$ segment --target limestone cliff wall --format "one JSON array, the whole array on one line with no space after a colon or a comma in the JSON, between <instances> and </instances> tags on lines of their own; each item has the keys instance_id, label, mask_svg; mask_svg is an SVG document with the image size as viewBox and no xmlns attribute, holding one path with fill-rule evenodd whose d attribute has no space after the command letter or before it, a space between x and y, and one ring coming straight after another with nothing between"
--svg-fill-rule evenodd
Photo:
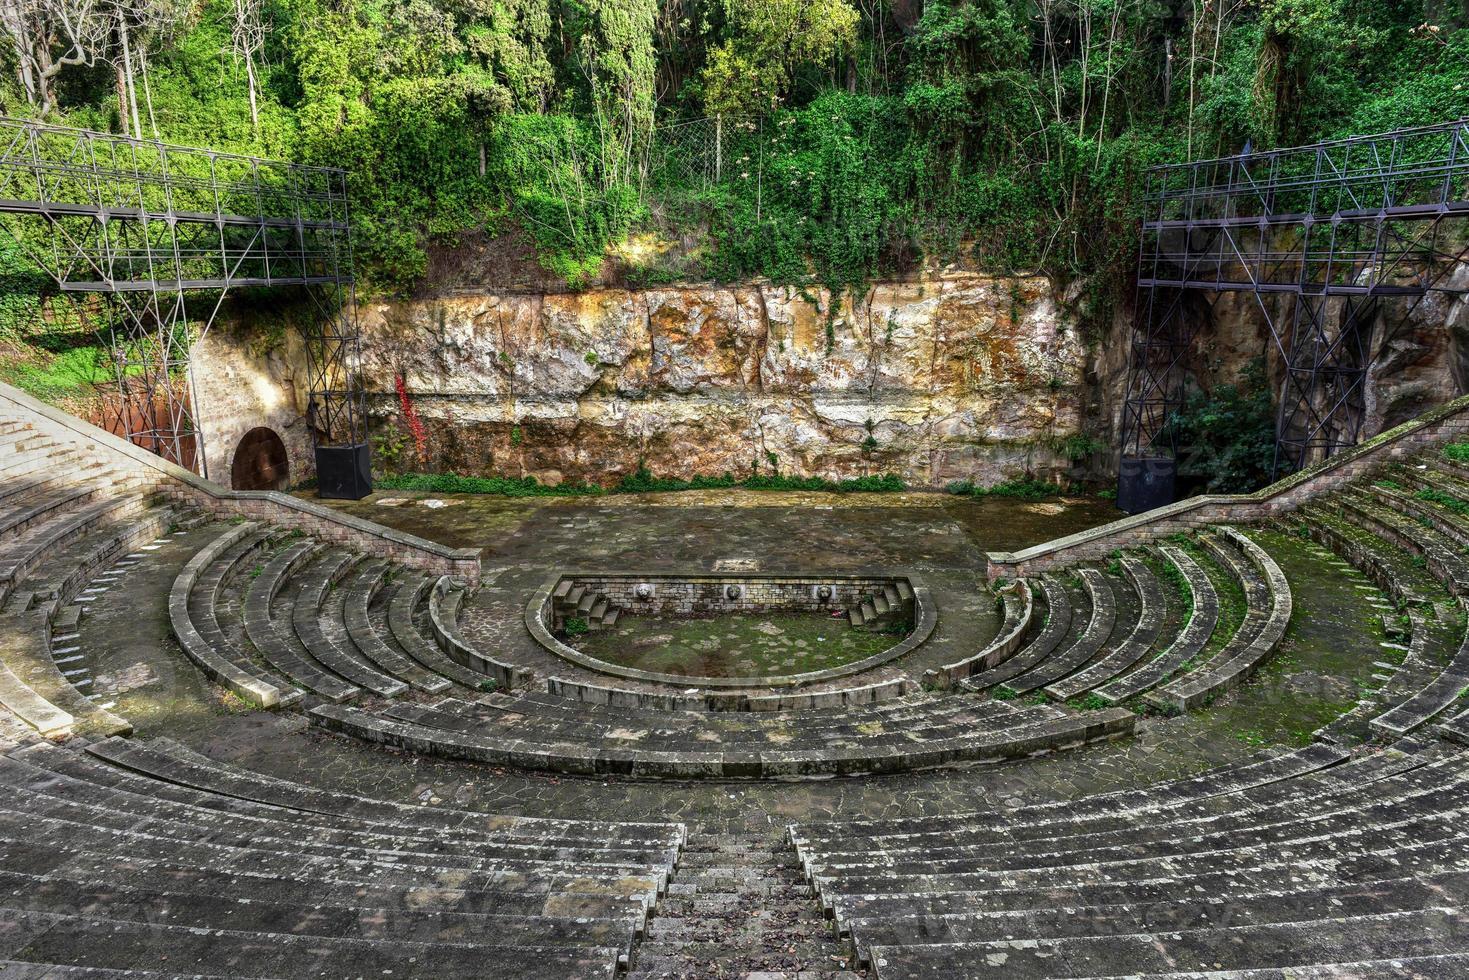
<instances>
[{"instance_id":1,"label":"limestone cliff wall","mask_svg":"<svg viewBox=\"0 0 1469 980\"><path fill-rule=\"evenodd\" d=\"M909 282L877 284L855 304L845 301L833 315L828 293L759 284L596 290L580 293L487 292L366 304L359 309L377 467L612 482L642 463L664 476L761 472L842 477L894 471L916 486L939 486L959 478L989 484L1012 476L1073 477L1109 473L1126 377L1130 311L1125 308L1089 342L1077 307L1041 277L997 278L971 272L948 272ZM265 424L282 435L290 452L293 480L312 475L304 421L306 370L293 314L245 305L196 347L195 364L211 477L228 484L234 447L248 429ZM1413 307L1387 305L1376 329L1364 410L1365 438L1464 392L1469 384L1469 300L1437 292ZM1263 357L1278 387L1281 367L1258 303L1248 294L1199 295L1191 300L1202 325L1186 367L1203 387L1234 380L1249 361ZM424 459L417 458L395 389L399 376L428 436ZM1069 456L1088 441L1104 449L1078 461ZM1277 297L1277 320L1288 325L1287 299ZM1455 271L1453 283L1469 286L1469 265Z\"/></svg>"},{"instance_id":2,"label":"limestone cliff wall","mask_svg":"<svg viewBox=\"0 0 1469 980\"><path fill-rule=\"evenodd\" d=\"M400 447L400 465L472 473L533 474L545 480L586 479L606 483L644 463L661 476L769 471L836 478L894 471L915 485L939 485L962 477L986 483L1026 473L1052 477L1072 468L1063 444L1083 433L1090 357L1075 316L1063 307L1044 278L1001 279L957 272L915 282L877 284L861 301L832 313L829 294L768 285L704 286L544 295L493 293L375 304L361 309L365 364L377 430ZM394 387L400 375L428 434L427 460L415 464Z\"/></svg>"}]
</instances>

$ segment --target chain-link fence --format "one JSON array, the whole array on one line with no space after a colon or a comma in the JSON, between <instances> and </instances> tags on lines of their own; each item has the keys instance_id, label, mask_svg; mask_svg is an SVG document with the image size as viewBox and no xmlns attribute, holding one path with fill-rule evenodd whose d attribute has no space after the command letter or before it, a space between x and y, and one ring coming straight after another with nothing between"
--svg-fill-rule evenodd
<instances>
[{"instance_id":1,"label":"chain-link fence","mask_svg":"<svg viewBox=\"0 0 1469 980\"><path fill-rule=\"evenodd\" d=\"M754 150L763 127L762 122L724 117L709 117L664 124L656 127L649 142L645 186L647 195L660 200L672 200L709 191L723 181L734 179L759 179L762 159Z\"/></svg>"}]
</instances>

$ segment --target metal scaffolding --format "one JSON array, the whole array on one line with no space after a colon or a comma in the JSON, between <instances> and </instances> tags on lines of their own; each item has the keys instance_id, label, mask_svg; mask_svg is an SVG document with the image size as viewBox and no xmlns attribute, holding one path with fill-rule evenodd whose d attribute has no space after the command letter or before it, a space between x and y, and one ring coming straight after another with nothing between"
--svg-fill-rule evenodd
<instances>
[{"instance_id":1,"label":"metal scaffolding","mask_svg":"<svg viewBox=\"0 0 1469 980\"><path fill-rule=\"evenodd\" d=\"M1127 394L1123 409L1119 505L1134 512L1171 500L1175 452L1169 418L1184 403L1184 360L1207 316L1205 296L1226 292L1250 292L1270 331L1270 344L1282 367L1274 466L1277 476L1311 464L1359 440L1375 336L1392 337L1430 294L1469 292L1446 278L1469 254L1469 220L1469 195L1469 118L1453 122L1311 145L1152 168L1147 175Z\"/></svg>"},{"instance_id":2,"label":"metal scaffolding","mask_svg":"<svg viewBox=\"0 0 1469 980\"><path fill-rule=\"evenodd\" d=\"M296 287L307 291L319 314L319 322L305 334L309 380L308 421L319 464L324 451L358 449L366 445L358 329L355 318L346 171L311 167L0 117L0 226L68 293L102 294L110 316L110 353L119 397L109 422L134 443L208 476L189 352L214 321L229 290L236 287Z\"/></svg>"}]
</instances>

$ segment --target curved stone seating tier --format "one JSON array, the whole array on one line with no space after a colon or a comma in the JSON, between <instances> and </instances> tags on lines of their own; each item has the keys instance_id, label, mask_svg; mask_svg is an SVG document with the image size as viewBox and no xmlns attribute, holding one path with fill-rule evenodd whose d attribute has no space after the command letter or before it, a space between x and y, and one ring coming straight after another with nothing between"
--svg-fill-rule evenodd
<instances>
[{"instance_id":1,"label":"curved stone seating tier","mask_svg":"<svg viewBox=\"0 0 1469 980\"><path fill-rule=\"evenodd\" d=\"M1365 718L1369 730L1380 738L1391 738L1415 730L1453 707L1469 682L1469 635L1464 626L1465 600L1450 597L1451 583L1435 578L1434 572L1448 577L1452 564L1430 558L1429 549L1443 550L1443 542L1430 540L1428 529L1414 523L1421 535L1409 535L1407 527L1396 527L1384 511L1398 502L1393 494L1375 496L1382 506L1361 505L1334 509L1316 505L1303 509L1297 518L1313 538L1342 557L1391 595L1409 619L1410 633L1407 654L1375 702L1352 714ZM1347 724L1337 724L1320 734L1331 738Z\"/></svg>"},{"instance_id":2,"label":"curved stone seating tier","mask_svg":"<svg viewBox=\"0 0 1469 980\"><path fill-rule=\"evenodd\" d=\"M1469 859L1460 822L1469 797L1469 756L1409 742L1407 752L1391 751L1343 763L1326 746L1145 791L1146 810L1129 810L1125 793L1081 802L934 818L792 826L790 833L808 875L839 930L878 977L969 976L1004 965L1004 974L1037 977L1160 974L1201 963L1215 970L1267 969L1469 952L1458 938L1469 887Z\"/></svg>"},{"instance_id":3,"label":"curved stone seating tier","mask_svg":"<svg viewBox=\"0 0 1469 980\"><path fill-rule=\"evenodd\" d=\"M916 695L921 687L905 675L893 669L882 668L863 675L864 684L844 680L839 683L802 688L783 693L755 694L739 691L701 691L691 694L618 687L606 684L566 680L555 676L547 679L547 692L563 698L589 703L634 708L651 708L664 711L706 711L765 712L809 710L876 703ZM865 680L871 676L887 677L881 680Z\"/></svg>"},{"instance_id":4,"label":"curved stone seating tier","mask_svg":"<svg viewBox=\"0 0 1469 980\"><path fill-rule=\"evenodd\" d=\"M1159 551L1180 573L1189 591L1187 599L1188 615L1180 630L1166 649L1131 673L1113 679L1094 691L1095 695L1109 704L1116 704L1143 693L1164 682L1191 663L1204 649L1218 627L1220 612L1219 597L1211 579L1201 566L1183 548L1164 545Z\"/></svg>"},{"instance_id":5,"label":"curved stone seating tier","mask_svg":"<svg viewBox=\"0 0 1469 980\"><path fill-rule=\"evenodd\" d=\"M1394 706L1369 720L1371 728L1382 737L1395 737L1414 730L1454 704L1469 685L1469 632L1458 626L1460 622L1411 606L1408 613L1411 625L1409 652L1384 694ZM1461 598L1450 616L1469 617L1469 601Z\"/></svg>"},{"instance_id":6,"label":"curved stone seating tier","mask_svg":"<svg viewBox=\"0 0 1469 980\"><path fill-rule=\"evenodd\" d=\"M1135 624L1123 641L1085 668L1045 686L1046 693L1059 700L1066 700L1086 692L1131 668L1149 652L1161 631L1165 614L1165 600L1160 583L1144 563L1135 557L1124 555L1118 560L1139 598L1140 605Z\"/></svg>"},{"instance_id":7,"label":"curved stone seating tier","mask_svg":"<svg viewBox=\"0 0 1469 980\"><path fill-rule=\"evenodd\" d=\"M1273 654L1284 635L1293 611L1292 595L1284 573L1267 552L1242 532L1225 526L1220 532L1244 555L1245 562L1218 546L1218 553L1235 566L1246 585L1247 609L1245 619L1233 638L1214 656L1194 670L1145 695L1145 702L1168 712L1181 712L1205 703L1241 684Z\"/></svg>"},{"instance_id":8,"label":"curved stone seating tier","mask_svg":"<svg viewBox=\"0 0 1469 980\"><path fill-rule=\"evenodd\" d=\"M167 743L140 744L113 739L90 746L86 753L42 743L0 755L0 931L4 936L3 960L24 970L151 971L166 963L198 975L308 977L340 974L345 963L352 975L611 978L627 965L687 837L682 825L564 821L412 807L331 793L214 763Z\"/></svg>"},{"instance_id":9,"label":"curved stone seating tier","mask_svg":"<svg viewBox=\"0 0 1469 980\"><path fill-rule=\"evenodd\" d=\"M396 697L408 689L405 683L388 676L357 656L355 647L351 647L339 605L334 622L321 615L328 593L360 561L360 556L337 549L330 549L299 577L299 587L291 605L291 618L300 647L321 666L363 689L384 698Z\"/></svg>"},{"instance_id":10,"label":"curved stone seating tier","mask_svg":"<svg viewBox=\"0 0 1469 980\"><path fill-rule=\"evenodd\" d=\"M438 585L438 579L414 573L397 586L388 605L386 621L393 640L410 657L428 670L466 687L478 687L488 678L450 659L434 640L428 638L415 624L415 612Z\"/></svg>"},{"instance_id":11,"label":"curved stone seating tier","mask_svg":"<svg viewBox=\"0 0 1469 980\"><path fill-rule=\"evenodd\" d=\"M1102 648L1112 633L1116 622L1117 597L1102 572L1092 568L1082 568L1079 573L1089 602L1090 616L1083 630L1072 641L1032 668L1003 684L1004 690L1012 695L1025 693L1043 687L1064 676L1091 660Z\"/></svg>"},{"instance_id":12,"label":"curved stone seating tier","mask_svg":"<svg viewBox=\"0 0 1469 980\"><path fill-rule=\"evenodd\" d=\"M59 668L52 654L54 625L64 608L97 572L127 551L166 532L177 516L171 508L151 505L141 494L133 493L97 503L91 494L75 497L62 494L45 519L5 538L0 547L0 562L12 576L0 602L0 704L44 736L69 734L110 735L132 731L129 723L98 704Z\"/></svg>"},{"instance_id":13,"label":"curved stone seating tier","mask_svg":"<svg viewBox=\"0 0 1469 980\"><path fill-rule=\"evenodd\" d=\"M0 601L10 594L34 567L68 542L97 528L124 523L148 509L150 503L142 494L127 494L86 505L77 510L58 513L0 544Z\"/></svg>"},{"instance_id":14,"label":"curved stone seating tier","mask_svg":"<svg viewBox=\"0 0 1469 980\"><path fill-rule=\"evenodd\" d=\"M991 670L1013 655L1021 646L1032 623L1035 605L1032 587L1029 583L1022 580L1014 583L1000 594L1003 611L1002 624L994 640L976 654L953 663L943 665L924 674L924 683L931 685L949 685L980 672Z\"/></svg>"},{"instance_id":15,"label":"curved stone seating tier","mask_svg":"<svg viewBox=\"0 0 1469 980\"><path fill-rule=\"evenodd\" d=\"M311 710L312 720L326 728L370 741L436 756L524 768L591 775L610 774L664 778L750 778L816 776L905 771L958 763L1012 758L1131 733L1137 717L1123 709L1088 712L1060 711L1049 706L1014 707L1002 702L949 698L932 701L931 718L921 705L889 726L876 714L884 705L846 709L827 725L791 723L789 715L661 713L661 728L637 728L635 719L588 718L588 705L576 701L565 720L556 718L528 697L503 704L447 701L434 705L398 704L377 713L346 705L321 705ZM670 725L687 717L690 728Z\"/></svg>"},{"instance_id":16,"label":"curved stone seating tier","mask_svg":"<svg viewBox=\"0 0 1469 980\"><path fill-rule=\"evenodd\" d=\"M273 668L293 683L316 695L331 701L344 701L359 696L362 689L331 673L315 660L298 639L292 621L293 601L286 601L276 610L276 597L286 588L292 569L309 561L319 546L311 540L299 540L286 543L270 558L248 586L243 613L246 634L255 651ZM297 589L292 585L289 600L294 600Z\"/></svg>"},{"instance_id":17,"label":"curved stone seating tier","mask_svg":"<svg viewBox=\"0 0 1469 980\"><path fill-rule=\"evenodd\" d=\"M430 671L412 661L393 644L386 629L375 624L371 612L374 601L388 586L390 567L387 563L373 560L362 563L344 589L339 591L336 601L340 602L340 617L346 628L349 640L363 659L381 671L416 689L429 693L443 692L452 686L450 679Z\"/></svg>"},{"instance_id":18,"label":"curved stone seating tier","mask_svg":"<svg viewBox=\"0 0 1469 980\"><path fill-rule=\"evenodd\" d=\"M477 650L463 639L458 626L459 607L464 597L464 590L447 576L435 582L428 599L428 621L435 640L452 661L465 666L505 687L518 687L526 683L530 678L527 672Z\"/></svg>"},{"instance_id":19,"label":"curved stone seating tier","mask_svg":"<svg viewBox=\"0 0 1469 980\"><path fill-rule=\"evenodd\" d=\"M1043 626L1026 645L1003 662L984 671L965 678L959 685L967 691L982 691L1026 672L1050 656L1069 635L1073 620L1073 611L1082 600L1073 598L1065 585L1052 576L1044 576L1041 581L1045 611Z\"/></svg>"},{"instance_id":20,"label":"curved stone seating tier","mask_svg":"<svg viewBox=\"0 0 1469 980\"><path fill-rule=\"evenodd\" d=\"M1430 572L1455 594L1469 594L1469 568L1456 544L1446 539L1434 529L1379 504L1373 495L1355 488L1350 488L1328 500L1328 506L1334 506L1349 520L1394 545L1422 556Z\"/></svg>"},{"instance_id":21,"label":"curved stone seating tier","mask_svg":"<svg viewBox=\"0 0 1469 980\"><path fill-rule=\"evenodd\" d=\"M228 529L189 560L176 578L169 596L170 623L175 637L192 662L214 681L248 702L266 709L300 700L301 694L282 677L256 666L243 651L227 638L220 626L216 610L224 580L242 563L255 555L267 545L269 538L255 523L245 523Z\"/></svg>"}]
</instances>

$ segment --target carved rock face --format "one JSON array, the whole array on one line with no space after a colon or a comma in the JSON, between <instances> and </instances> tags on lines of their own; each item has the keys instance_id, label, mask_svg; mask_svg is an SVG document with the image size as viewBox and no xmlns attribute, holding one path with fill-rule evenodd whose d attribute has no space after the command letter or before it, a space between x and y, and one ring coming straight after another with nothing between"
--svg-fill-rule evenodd
<instances>
[{"instance_id":1,"label":"carved rock face","mask_svg":"<svg viewBox=\"0 0 1469 980\"><path fill-rule=\"evenodd\" d=\"M894 471L913 486L939 486L959 478L989 484L1012 476L1062 476L1070 465L1054 447L1080 431L1087 404L1087 351L1077 322L1042 277L1002 278L954 271L911 282L879 283L857 299L770 285L674 287L644 290L600 289L577 294L487 294L383 303L361 308L365 368L374 414L389 427L401 423L394 381L399 371L429 434L428 468L480 475L552 474L561 479L612 483L642 463L660 476L747 475L754 460L765 473L772 461L781 473L841 478Z\"/></svg>"}]
</instances>

